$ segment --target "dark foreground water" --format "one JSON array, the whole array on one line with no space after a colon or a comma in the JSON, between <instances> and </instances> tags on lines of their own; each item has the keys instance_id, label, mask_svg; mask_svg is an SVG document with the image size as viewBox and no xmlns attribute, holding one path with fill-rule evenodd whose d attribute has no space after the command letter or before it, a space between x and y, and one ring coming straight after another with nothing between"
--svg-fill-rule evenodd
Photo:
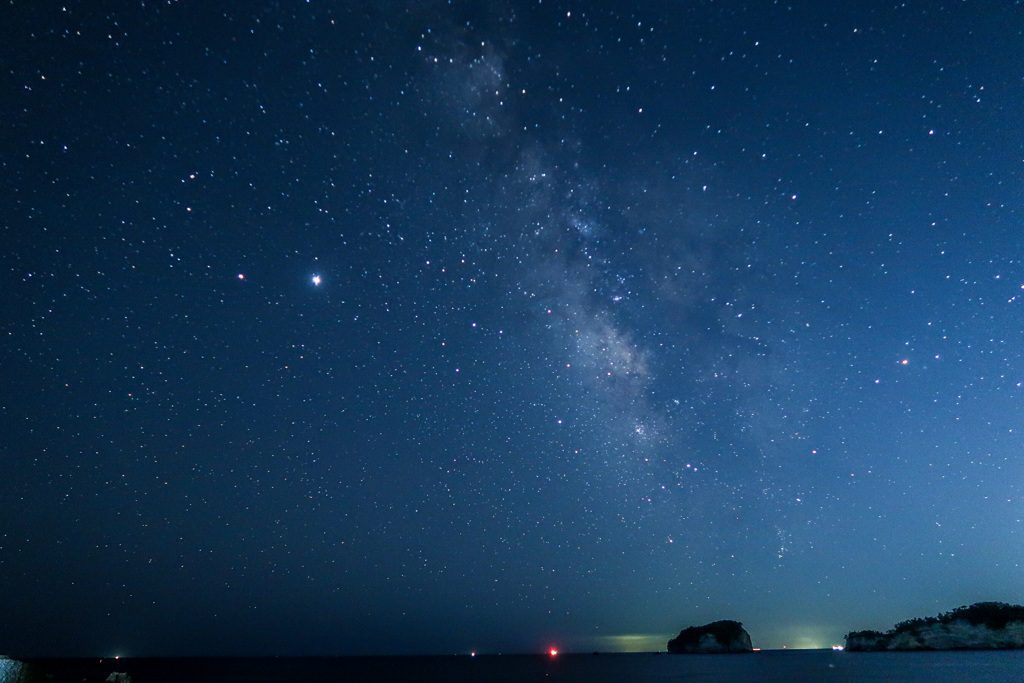
<instances>
[{"instance_id":1,"label":"dark foreground water","mask_svg":"<svg viewBox=\"0 0 1024 683\"><path fill-rule=\"evenodd\" d=\"M756 683L813 681L862 682L962 682L979 683L1024 681L1024 651L980 651L853 653L813 650L796 651L769 651L738 655L617 654L540 656L528 655L492 655L478 656L299 658L234 658L29 660L23 667L12 661L0 661L0 683L51 681L58 683L105 680L112 671L128 672L134 683L284 683L390 681L429 683L468 681L501 682L545 681L600 683L703 681Z\"/></svg>"}]
</instances>

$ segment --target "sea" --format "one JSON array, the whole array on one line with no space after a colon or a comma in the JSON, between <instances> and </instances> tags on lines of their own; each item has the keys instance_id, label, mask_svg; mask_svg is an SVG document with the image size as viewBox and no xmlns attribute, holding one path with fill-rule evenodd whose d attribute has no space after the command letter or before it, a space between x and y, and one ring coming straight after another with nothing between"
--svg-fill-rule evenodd
<instances>
[{"instance_id":1,"label":"sea","mask_svg":"<svg viewBox=\"0 0 1024 683\"><path fill-rule=\"evenodd\" d=\"M137 658L0 660L0 683L74 683L107 681L115 671L128 674L132 683L227 683L398 682L402 683L559 681L565 683L695 682L704 681L749 683L834 681L839 682L1004 683L1024 680L1024 651L849 652L826 650L780 650L730 655L672 655L661 653L522 655L272 658Z\"/></svg>"}]
</instances>

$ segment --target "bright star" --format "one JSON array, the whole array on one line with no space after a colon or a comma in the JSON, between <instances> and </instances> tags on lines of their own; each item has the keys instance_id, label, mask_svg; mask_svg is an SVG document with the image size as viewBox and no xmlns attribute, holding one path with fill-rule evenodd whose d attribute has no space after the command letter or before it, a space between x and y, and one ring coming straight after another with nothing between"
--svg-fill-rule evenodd
<instances>
[{"instance_id":1,"label":"bright star","mask_svg":"<svg viewBox=\"0 0 1024 683\"><path fill-rule=\"evenodd\" d=\"M315 286L319 286L320 285L322 280L320 275L316 275L312 276L311 280L312 282Z\"/></svg>"}]
</instances>

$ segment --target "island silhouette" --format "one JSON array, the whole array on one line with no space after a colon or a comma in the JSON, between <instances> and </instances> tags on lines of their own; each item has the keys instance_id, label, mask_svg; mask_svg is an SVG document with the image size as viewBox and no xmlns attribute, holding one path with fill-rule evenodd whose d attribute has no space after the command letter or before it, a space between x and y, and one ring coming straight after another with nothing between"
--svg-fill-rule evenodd
<instances>
[{"instance_id":1,"label":"island silhouette","mask_svg":"<svg viewBox=\"0 0 1024 683\"><path fill-rule=\"evenodd\" d=\"M898 623L886 632L871 630L850 631L845 637L845 650L851 652L910 650L991 650L1024 649L1024 606L997 602L981 602L966 606L962 606L933 617L913 618ZM670 654L720 654L753 652L750 636L740 621L720 620L708 624L686 627L674 638L668 641L667 649Z\"/></svg>"},{"instance_id":2,"label":"island silhouette","mask_svg":"<svg viewBox=\"0 0 1024 683\"><path fill-rule=\"evenodd\" d=\"M694 626L683 629L676 638L668 641L668 652L672 654L723 654L753 652L750 636L739 621L723 620L699 626Z\"/></svg>"},{"instance_id":3,"label":"island silhouette","mask_svg":"<svg viewBox=\"0 0 1024 683\"><path fill-rule=\"evenodd\" d=\"M962 606L934 617L910 619L897 624L887 632L868 630L850 632L846 636L846 651L989 649L1024 649L1024 606L995 602L982 602L967 606Z\"/></svg>"}]
</instances>

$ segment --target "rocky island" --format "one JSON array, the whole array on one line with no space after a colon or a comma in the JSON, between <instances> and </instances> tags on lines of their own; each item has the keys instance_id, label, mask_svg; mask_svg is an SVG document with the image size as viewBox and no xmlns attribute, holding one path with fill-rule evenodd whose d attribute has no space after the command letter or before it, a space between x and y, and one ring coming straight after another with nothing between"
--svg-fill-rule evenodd
<instances>
[{"instance_id":1,"label":"rocky island","mask_svg":"<svg viewBox=\"0 0 1024 683\"><path fill-rule=\"evenodd\" d=\"M712 654L752 652L752 646L750 637L739 621L723 620L700 626L693 626L682 630L676 638L668 641L668 652L674 654Z\"/></svg>"},{"instance_id":2,"label":"rocky island","mask_svg":"<svg viewBox=\"0 0 1024 683\"><path fill-rule=\"evenodd\" d=\"M850 632L846 637L846 651L924 650L985 649L1024 649L1024 606L993 602L982 602L967 607L963 606L935 617L913 619L901 622L885 633L871 630Z\"/></svg>"}]
</instances>

